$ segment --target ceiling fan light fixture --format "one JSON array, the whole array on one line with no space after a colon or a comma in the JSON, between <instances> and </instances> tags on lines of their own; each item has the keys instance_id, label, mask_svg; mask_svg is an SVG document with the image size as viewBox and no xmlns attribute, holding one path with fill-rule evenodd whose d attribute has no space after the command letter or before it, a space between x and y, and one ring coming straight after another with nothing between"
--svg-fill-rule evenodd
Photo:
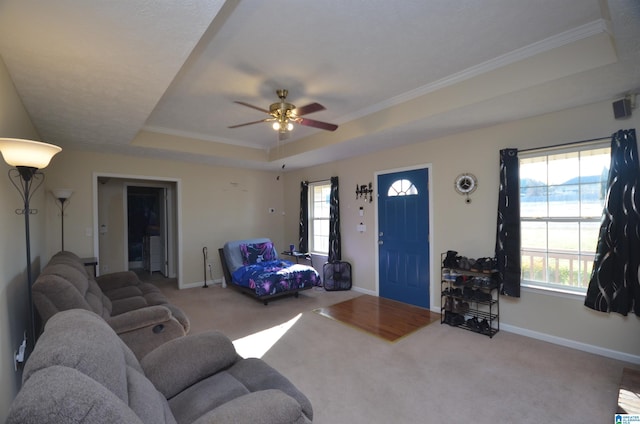
<instances>
[{"instance_id":1,"label":"ceiling fan light fixture","mask_svg":"<svg viewBox=\"0 0 640 424\"><path fill-rule=\"evenodd\" d=\"M305 126L317 128L329 131L335 131L338 127L337 125L305 118L301 116L326 109L318 103L312 103L299 108L292 104L285 101L288 91L284 89L276 91L281 102L272 103L268 110L240 101L234 101L238 104L267 113L271 117L260 120L227 127L230 128L237 128L264 122L273 122L272 127L275 131L282 133L287 133L294 129L294 123Z\"/></svg>"}]
</instances>

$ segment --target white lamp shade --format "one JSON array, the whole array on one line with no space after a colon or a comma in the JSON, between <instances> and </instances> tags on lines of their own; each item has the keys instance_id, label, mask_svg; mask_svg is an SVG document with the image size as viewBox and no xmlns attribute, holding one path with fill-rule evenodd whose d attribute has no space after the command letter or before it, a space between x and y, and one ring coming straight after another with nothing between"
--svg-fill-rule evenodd
<instances>
[{"instance_id":1,"label":"white lamp shade","mask_svg":"<svg viewBox=\"0 0 640 424\"><path fill-rule=\"evenodd\" d=\"M7 138L0 138L0 151L6 163L15 167L22 166L43 169L49 164L53 156L62 150L60 147L50 144L31 140Z\"/></svg>"},{"instance_id":2,"label":"white lamp shade","mask_svg":"<svg viewBox=\"0 0 640 424\"><path fill-rule=\"evenodd\" d=\"M73 190L69 189L55 189L51 191L53 195L56 199L69 199L73 193Z\"/></svg>"}]
</instances>

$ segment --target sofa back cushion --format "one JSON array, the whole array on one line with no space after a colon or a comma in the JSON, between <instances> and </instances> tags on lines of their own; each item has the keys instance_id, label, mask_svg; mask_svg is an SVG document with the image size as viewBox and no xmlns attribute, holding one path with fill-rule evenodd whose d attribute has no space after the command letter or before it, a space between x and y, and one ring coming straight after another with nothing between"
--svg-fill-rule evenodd
<instances>
[{"instance_id":1,"label":"sofa back cushion","mask_svg":"<svg viewBox=\"0 0 640 424\"><path fill-rule=\"evenodd\" d=\"M67 408L86 408L88 413L91 408L106 410L121 410L122 414L126 415L125 409L129 409L144 423L175 423L166 400L145 376L136 357L105 321L95 314L85 310L75 309L58 313L48 321L44 332L26 363L23 375L23 390L27 393L20 395L35 399L53 409L51 415L65 416ZM75 402L75 396L64 402L59 402L67 396L64 391L71 390L68 385L36 384L30 383L31 377L39 381L39 374L45 370L62 378L66 378L85 387L84 394L80 396L81 402ZM54 367L67 369L64 371L51 371ZM112 422L130 422L117 420Z\"/></svg>"},{"instance_id":2,"label":"sofa back cushion","mask_svg":"<svg viewBox=\"0 0 640 424\"><path fill-rule=\"evenodd\" d=\"M112 306L111 301L104 295L96 282L78 269L63 263L50 263L44 269L33 285L32 293L34 303L44 322L58 312L70 309L83 309L91 311L106 319L111 316Z\"/></svg>"},{"instance_id":3,"label":"sofa back cushion","mask_svg":"<svg viewBox=\"0 0 640 424\"><path fill-rule=\"evenodd\" d=\"M59 263L64 264L71 266L75 268L88 278L91 277L87 270L82 260L75 253L67 251L60 251L53 255L48 264L50 265Z\"/></svg>"}]
</instances>

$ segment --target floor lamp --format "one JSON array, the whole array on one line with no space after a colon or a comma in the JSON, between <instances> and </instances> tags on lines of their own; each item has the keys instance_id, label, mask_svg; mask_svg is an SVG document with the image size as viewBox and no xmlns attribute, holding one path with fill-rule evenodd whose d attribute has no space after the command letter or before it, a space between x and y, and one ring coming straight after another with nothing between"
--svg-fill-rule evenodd
<instances>
[{"instance_id":1,"label":"floor lamp","mask_svg":"<svg viewBox=\"0 0 640 424\"><path fill-rule=\"evenodd\" d=\"M68 204L67 202L73 193L73 191L69 189L53 189L52 193L59 203L59 208L61 212L61 251L64 251L64 210Z\"/></svg>"},{"instance_id":2,"label":"floor lamp","mask_svg":"<svg viewBox=\"0 0 640 424\"><path fill-rule=\"evenodd\" d=\"M30 323L27 327L27 341L26 345L27 353L31 352L35 344L36 332L35 313L32 301L32 281L30 240L29 215L37 213L37 209L31 209L29 203L34 193L44 181L44 174L38 170L46 167L54 155L61 151L61 147L45 143L29 140L6 138L0 138L0 151L6 163L12 167L8 173L10 181L16 188L21 196L25 207L14 210L17 215L24 215L27 270L28 300L28 306Z\"/></svg>"}]
</instances>

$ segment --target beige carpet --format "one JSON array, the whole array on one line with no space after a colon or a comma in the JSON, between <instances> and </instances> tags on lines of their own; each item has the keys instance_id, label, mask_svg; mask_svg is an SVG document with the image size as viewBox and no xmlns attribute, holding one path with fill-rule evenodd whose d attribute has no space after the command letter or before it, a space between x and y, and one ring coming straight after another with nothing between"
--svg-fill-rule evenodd
<instances>
[{"instance_id":1,"label":"beige carpet","mask_svg":"<svg viewBox=\"0 0 640 424\"><path fill-rule=\"evenodd\" d=\"M355 292L330 292L311 290L301 293L299 298L287 298L273 301L266 306L237 292L217 286L182 290L159 284L170 299L190 315L194 333L214 328L223 331L244 348L262 346L262 358L283 373L309 397L314 407L315 424L368 423L506 423L533 424L559 422L582 423L611 423L617 407L618 389L624 366L638 370L638 366L547 343L502 331L492 338L440 324L430 324L393 344L325 318L311 311L360 295ZM270 335L269 341L256 336Z\"/></svg>"}]
</instances>

